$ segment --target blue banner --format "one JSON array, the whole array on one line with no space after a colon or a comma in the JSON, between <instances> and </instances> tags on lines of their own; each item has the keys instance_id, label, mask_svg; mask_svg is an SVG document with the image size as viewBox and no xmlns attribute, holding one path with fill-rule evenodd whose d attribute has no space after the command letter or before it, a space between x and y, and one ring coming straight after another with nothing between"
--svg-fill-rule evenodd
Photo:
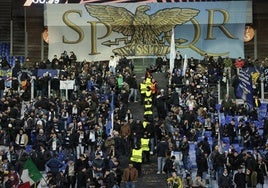
<instances>
[{"instance_id":1,"label":"blue banner","mask_svg":"<svg viewBox=\"0 0 268 188\"><path fill-rule=\"evenodd\" d=\"M58 70L52 69L38 69L37 76L40 77L48 76L48 75L52 78L57 75L58 75Z\"/></svg>"},{"instance_id":2,"label":"blue banner","mask_svg":"<svg viewBox=\"0 0 268 188\"><path fill-rule=\"evenodd\" d=\"M109 113L109 117L108 122L106 128L106 134L108 135L112 135L113 128L114 124L114 96L115 98L113 91L111 94L110 108Z\"/></svg>"},{"instance_id":3,"label":"blue banner","mask_svg":"<svg viewBox=\"0 0 268 188\"><path fill-rule=\"evenodd\" d=\"M253 106L253 94L252 81L251 74L245 69L240 69L239 72L239 84L236 90L236 96L241 99L242 99L247 102L250 107L252 108Z\"/></svg>"}]
</instances>

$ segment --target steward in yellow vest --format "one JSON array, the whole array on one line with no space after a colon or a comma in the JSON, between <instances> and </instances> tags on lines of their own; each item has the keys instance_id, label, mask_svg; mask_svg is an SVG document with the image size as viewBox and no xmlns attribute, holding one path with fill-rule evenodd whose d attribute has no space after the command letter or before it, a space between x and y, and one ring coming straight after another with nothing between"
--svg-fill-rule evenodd
<instances>
[{"instance_id":1,"label":"steward in yellow vest","mask_svg":"<svg viewBox=\"0 0 268 188\"><path fill-rule=\"evenodd\" d=\"M142 150L143 152L142 148L137 148L136 146L133 150L132 148L132 154L130 160L133 162L138 163L142 163Z\"/></svg>"},{"instance_id":2,"label":"steward in yellow vest","mask_svg":"<svg viewBox=\"0 0 268 188\"><path fill-rule=\"evenodd\" d=\"M150 141L149 137L148 139L146 132L143 137L142 139L141 137L141 146L143 153L143 157L142 159L143 163L146 162L150 162L150 151L149 153L150 149L149 147Z\"/></svg>"},{"instance_id":3,"label":"steward in yellow vest","mask_svg":"<svg viewBox=\"0 0 268 188\"><path fill-rule=\"evenodd\" d=\"M141 104L143 104L144 103L145 93L147 89L145 88L147 87L144 79L143 82L141 82L139 87L140 91Z\"/></svg>"},{"instance_id":4,"label":"steward in yellow vest","mask_svg":"<svg viewBox=\"0 0 268 188\"><path fill-rule=\"evenodd\" d=\"M130 158L130 160L133 164L134 166L138 171L139 175L141 175L141 171L142 157L142 153L143 151L141 147L138 147L136 144L135 148L132 149L132 154Z\"/></svg>"},{"instance_id":5,"label":"steward in yellow vest","mask_svg":"<svg viewBox=\"0 0 268 188\"><path fill-rule=\"evenodd\" d=\"M152 102L152 92L150 87L148 85L146 88L145 94L144 98L145 96L144 101L144 102L148 101Z\"/></svg>"},{"instance_id":6,"label":"steward in yellow vest","mask_svg":"<svg viewBox=\"0 0 268 188\"><path fill-rule=\"evenodd\" d=\"M150 87L152 82L152 78L151 77L147 77L145 80L146 86L148 87L149 86Z\"/></svg>"},{"instance_id":7,"label":"steward in yellow vest","mask_svg":"<svg viewBox=\"0 0 268 188\"><path fill-rule=\"evenodd\" d=\"M148 122L144 120L142 123L144 129L145 129L148 123Z\"/></svg>"},{"instance_id":8,"label":"steward in yellow vest","mask_svg":"<svg viewBox=\"0 0 268 188\"><path fill-rule=\"evenodd\" d=\"M144 118L150 120L154 117L152 117L153 115L153 110L152 103L149 101L145 101L144 110Z\"/></svg>"}]
</instances>

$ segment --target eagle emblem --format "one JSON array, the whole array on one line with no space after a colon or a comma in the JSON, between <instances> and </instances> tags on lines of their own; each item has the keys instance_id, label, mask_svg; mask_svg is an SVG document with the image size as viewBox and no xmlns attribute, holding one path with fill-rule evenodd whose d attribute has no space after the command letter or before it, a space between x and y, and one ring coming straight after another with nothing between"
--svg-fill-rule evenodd
<instances>
[{"instance_id":1,"label":"eagle emblem","mask_svg":"<svg viewBox=\"0 0 268 188\"><path fill-rule=\"evenodd\" d=\"M85 4L86 9L91 16L97 19L101 22L110 25L113 31L120 33L129 38L123 47L113 49L113 52L122 55L130 56L149 55L164 55L169 53L170 49L169 45L167 45L162 41L159 40L160 35L166 32L171 31L174 26L183 24L189 21L199 13L199 10L186 8L168 8L160 10L155 13L151 15L146 14L147 11L150 10L150 6L146 5L142 5L137 7L134 14L125 8L121 7L117 7L109 5L99 5Z\"/></svg>"}]
</instances>

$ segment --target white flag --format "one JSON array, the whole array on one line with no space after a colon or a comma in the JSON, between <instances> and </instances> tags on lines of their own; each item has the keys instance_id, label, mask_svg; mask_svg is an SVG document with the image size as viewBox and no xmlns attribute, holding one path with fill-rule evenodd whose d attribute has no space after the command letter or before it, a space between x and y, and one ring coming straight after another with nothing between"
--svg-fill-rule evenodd
<instances>
[{"instance_id":1,"label":"white flag","mask_svg":"<svg viewBox=\"0 0 268 188\"><path fill-rule=\"evenodd\" d=\"M175 47L176 49L175 42L175 35L174 28L173 26L171 36L170 51L170 73L172 74L174 67L174 63L176 56L176 51Z\"/></svg>"}]
</instances>

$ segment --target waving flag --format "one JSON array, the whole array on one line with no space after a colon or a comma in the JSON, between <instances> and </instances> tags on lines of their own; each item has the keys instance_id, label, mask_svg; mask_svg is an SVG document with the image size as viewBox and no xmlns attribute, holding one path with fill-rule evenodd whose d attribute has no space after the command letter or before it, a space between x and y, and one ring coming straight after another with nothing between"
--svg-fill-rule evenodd
<instances>
[{"instance_id":1,"label":"waving flag","mask_svg":"<svg viewBox=\"0 0 268 188\"><path fill-rule=\"evenodd\" d=\"M41 173L39 171L33 161L29 158L25 163L23 169L22 175L21 176L21 180L25 183L29 182L30 184L31 185L32 185L40 180L42 177Z\"/></svg>"}]
</instances>

